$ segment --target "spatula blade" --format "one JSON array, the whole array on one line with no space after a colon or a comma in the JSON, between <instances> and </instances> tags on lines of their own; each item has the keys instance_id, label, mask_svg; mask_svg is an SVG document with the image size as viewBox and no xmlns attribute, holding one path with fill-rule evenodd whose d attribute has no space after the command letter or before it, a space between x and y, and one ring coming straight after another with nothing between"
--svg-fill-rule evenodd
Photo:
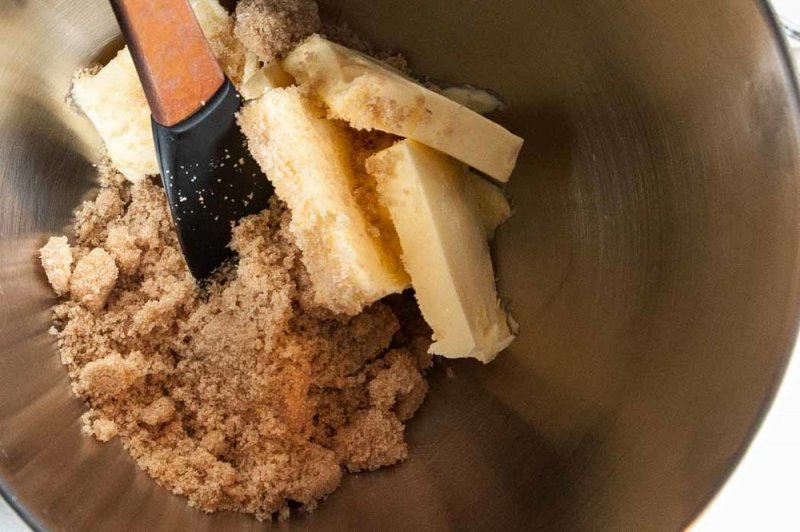
<instances>
[{"instance_id":1,"label":"spatula blade","mask_svg":"<svg viewBox=\"0 0 800 532\"><path fill-rule=\"evenodd\" d=\"M173 126L164 126L153 120L153 130L162 179L177 232L189 269L197 280L207 279L232 253L229 247L232 225L245 216L258 213L266 208L273 191L271 184L248 152L243 136L236 122L236 113L243 102L230 81L226 80L210 101L189 118Z\"/></svg>"}]
</instances>

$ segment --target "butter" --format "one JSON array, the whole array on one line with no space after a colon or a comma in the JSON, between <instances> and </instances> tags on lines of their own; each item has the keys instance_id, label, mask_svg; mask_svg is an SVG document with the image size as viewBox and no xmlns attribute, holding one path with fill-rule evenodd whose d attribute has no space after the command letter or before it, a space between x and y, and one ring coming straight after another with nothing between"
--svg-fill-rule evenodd
<instances>
[{"instance_id":1,"label":"butter","mask_svg":"<svg viewBox=\"0 0 800 532\"><path fill-rule=\"evenodd\" d=\"M240 113L240 125L247 138L250 152L274 185L276 193L290 208L292 215L290 227L313 285L317 304L333 311L352 315L385 296L405 289L410 281L389 241L384 241L359 207L354 194L357 183L351 157L353 149L349 135L344 126L321 117L324 113L295 87L268 91L262 97L247 104Z\"/></svg>"},{"instance_id":2,"label":"butter","mask_svg":"<svg viewBox=\"0 0 800 532\"><path fill-rule=\"evenodd\" d=\"M376 179L381 201L387 206L400 238L405 268L410 276L422 314L433 330L434 336L430 352L452 358L473 357L487 364L514 340L508 324L509 318L499 302L485 227L480 218L474 190L465 166L454 159L412 140L406 140L378 153L367 161L367 169Z\"/></svg>"},{"instance_id":3,"label":"butter","mask_svg":"<svg viewBox=\"0 0 800 532\"><path fill-rule=\"evenodd\" d=\"M444 96L478 113L484 115L503 110L504 104L502 100L490 91L469 85L461 85L459 86L453 86L437 91Z\"/></svg>"},{"instance_id":4,"label":"butter","mask_svg":"<svg viewBox=\"0 0 800 532\"><path fill-rule=\"evenodd\" d=\"M498 227L507 221L512 216L512 210L508 199L501 189L487 180L473 172L469 172L467 176L476 198L477 213L486 233L487 239L492 240Z\"/></svg>"},{"instance_id":5,"label":"butter","mask_svg":"<svg viewBox=\"0 0 800 532\"><path fill-rule=\"evenodd\" d=\"M245 100L251 100L259 97L268 91L277 88L284 88L295 84L292 76L285 72L278 62L272 62L257 70L245 80L240 89L240 93Z\"/></svg>"},{"instance_id":6,"label":"butter","mask_svg":"<svg viewBox=\"0 0 800 532\"><path fill-rule=\"evenodd\" d=\"M508 181L523 143L522 139L497 124L451 99L426 88L378 61L314 35L289 54L284 61L284 67L302 87L306 87L326 104L329 118L344 120L356 129L377 130L412 139L441 151L469 165L502 182Z\"/></svg>"}]
</instances>

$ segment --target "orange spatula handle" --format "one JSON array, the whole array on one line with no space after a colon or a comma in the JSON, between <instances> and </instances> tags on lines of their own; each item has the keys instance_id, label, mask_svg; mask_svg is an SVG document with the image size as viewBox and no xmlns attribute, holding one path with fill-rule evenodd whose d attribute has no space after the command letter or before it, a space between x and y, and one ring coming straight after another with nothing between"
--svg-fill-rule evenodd
<instances>
[{"instance_id":1,"label":"orange spatula handle","mask_svg":"<svg viewBox=\"0 0 800 532\"><path fill-rule=\"evenodd\" d=\"M224 75L201 29L187 0L110 0L124 36L130 49L154 119L163 126L172 126L191 116L215 94L224 82Z\"/></svg>"}]
</instances>

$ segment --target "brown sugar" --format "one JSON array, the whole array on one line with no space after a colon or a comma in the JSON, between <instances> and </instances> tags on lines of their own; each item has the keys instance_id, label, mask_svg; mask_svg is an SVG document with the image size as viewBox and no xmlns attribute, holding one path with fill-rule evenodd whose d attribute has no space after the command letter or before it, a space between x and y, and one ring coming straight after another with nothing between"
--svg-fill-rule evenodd
<instances>
[{"instance_id":1,"label":"brown sugar","mask_svg":"<svg viewBox=\"0 0 800 532\"><path fill-rule=\"evenodd\" d=\"M109 228L107 239L105 243L105 249L111 254L120 270L126 274L133 274L138 267L141 256L141 251L137 246L134 238L125 227L116 225Z\"/></svg>"},{"instance_id":2,"label":"brown sugar","mask_svg":"<svg viewBox=\"0 0 800 532\"><path fill-rule=\"evenodd\" d=\"M236 11L235 35L243 45L247 51L253 54L261 61L267 63L280 58L305 38L319 30L321 25L317 4L312 0L242 0L237 4Z\"/></svg>"},{"instance_id":3,"label":"brown sugar","mask_svg":"<svg viewBox=\"0 0 800 532\"><path fill-rule=\"evenodd\" d=\"M174 401L170 397L163 396L156 399L150 404L142 409L140 419L146 424L152 426L162 425L172 420L175 414L176 410Z\"/></svg>"},{"instance_id":4,"label":"brown sugar","mask_svg":"<svg viewBox=\"0 0 800 532\"><path fill-rule=\"evenodd\" d=\"M199 289L184 263L160 185L149 179L135 185L126 184L113 169L104 165L101 191L96 201L85 203L77 215L75 245L67 249L78 261L70 282L70 299L54 308L62 360L73 382L73 391L85 400L90 410L83 416L84 431L102 442L118 437L136 462L160 485L188 499L190 504L204 511L229 510L254 514L259 519L288 516L291 501L310 511L339 485L343 471L372 470L407 458L403 423L417 411L428 388L422 373L429 364L430 333L408 293L375 303L356 316L337 315L314 306L310 283L289 230L290 214L277 199L263 213L242 220L234 230L232 245L239 259L225 267L209 285Z\"/></svg>"},{"instance_id":5,"label":"brown sugar","mask_svg":"<svg viewBox=\"0 0 800 532\"><path fill-rule=\"evenodd\" d=\"M118 278L118 269L112 257L103 249L98 247L93 249L77 262L69 284L71 294L87 308L95 312L100 310L105 304Z\"/></svg>"},{"instance_id":6,"label":"brown sugar","mask_svg":"<svg viewBox=\"0 0 800 532\"><path fill-rule=\"evenodd\" d=\"M144 374L135 363L122 357L119 353L114 352L102 358L89 362L81 368L74 386L76 393L100 399L118 396L135 385L138 379L144 378Z\"/></svg>"},{"instance_id":7,"label":"brown sugar","mask_svg":"<svg viewBox=\"0 0 800 532\"><path fill-rule=\"evenodd\" d=\"M375 363L375 371L374 376L367 386L370 404L382 411L393 411L400 420L404 421L411 418L422 403L429 387L421 374L415 358L408 350L397 349L389 352L379 361Z\"/></svg>"},{"instance_id":8,"label":"brown sugar","mask_svg":"<svg viewBox=\"0 0 800 532\"><path fill-rule=\"evenodd\" d=\"M73 259L72 253L66 237L50 237L46 245L41 248L40 253L40 259L49 282L57 295L65 295L69 290L69 284L71 276L71 270Z\"/></svg>"},{"instance_id":9,"label":"brown sugar","mask_svg":"<svg viewBox=\"0 0 800 532\"><path fill-rule=\"evenodd\" d=\"M403 438L404 427L397 417L391 413L376 408L367 410L361 410L355 413L348 424L340 429L334 438L334 447L349 471L354 472L373 470L386 465L390 465L407 457L407 447Z\"/></svg>"}]
</instances>

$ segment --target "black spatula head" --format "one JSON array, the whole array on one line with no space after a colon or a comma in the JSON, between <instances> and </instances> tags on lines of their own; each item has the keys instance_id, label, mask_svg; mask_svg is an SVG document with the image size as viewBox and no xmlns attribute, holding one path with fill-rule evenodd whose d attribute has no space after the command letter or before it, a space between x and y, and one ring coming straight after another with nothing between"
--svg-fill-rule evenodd
<instances>
[{"instance_id":1,"label":"black spatula head","mask_svg":"<svg viewBox=\"0 0 800 532\"><path fill-rule=\"evenodd\" d=\"M243 217L264 210L273 191L269 182L247 150L243 136L236 122L236 115L242 100L229 80L225 80L221 88L202 108L187 119L173 126L163 126L153 119L153 130L163 183L184 255L191 272L198 279L205 279L232 254L229 246L232 225Z\"/></svg>"}]
</instances>

